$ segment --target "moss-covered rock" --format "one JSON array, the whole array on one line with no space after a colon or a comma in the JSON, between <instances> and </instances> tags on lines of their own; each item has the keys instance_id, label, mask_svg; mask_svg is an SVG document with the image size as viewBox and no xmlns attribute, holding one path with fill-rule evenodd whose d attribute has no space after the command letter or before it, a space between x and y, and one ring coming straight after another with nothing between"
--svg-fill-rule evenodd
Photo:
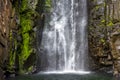
<instances>
[{"instance_id":1,"label":"moss-covered rock","mask_svg":"<svg viewBox=\"0 0 120 80\"><path fill-rule=\"evenodd\" d=\"M92 7L90 8L89 21L89 42L90 54L93 60L93 65L94 63L97 69L99 66L99 71L102 68L106 69L106 65L109 71L110 70L115 70L111 68L115 65L114 61L116 61L113 56L113 52L116 50L111 50L112 48L111 43L110 43L112 38L111 35L111 34L115 32L119 32L120 26L119 28L120 19L119 15L120 17L119 11L120 11L118 7L120 6L120 1L118 0L89 0L89 4L91 5L88 5ZM118 57L118 55L115 56ZM110 64L110 65L108 64L109 62Z\"/></svg>"},{"instance_id":2,"label":"moss-covered rock","mask_svg":"<svg viewBox=\"0 0 120 80\"><path fill-rule=\"evenodd\" d=\"M30 66L29 66L27 70L27 67L25 71L24 69L25 69L23 65L24 65L25 61L28 59L31 54L31 53L35 53L33 52L34 46L33 48L34 43L31 42L33 42L35 38L34 34L35 34L33 30L34 23L34 19L36 14L35 10L37 2L37 0L22 0L22 4L20 8L20 28L19 32L20 32L22 38L22 42L20 46L21 46L21 53L19 55L19 59L20 63L19 61L20 65L19 63L20 67L20 71L23 72L28 70ZM35 57L34 55L33 57Z\"/></svg>"},{"instance_id":3,"label":"moss-covered rock","mask_svg":"<svg viewBox=\"0 0 120 80\"><path fill-rule=\"evenodd\" d=\"M13 11L14 9L13 16L13 22L15 22L16 23L10 31L10 56L8 66L8 70L10 71L14 71L15 73L17 69L17 73L24 73L29 71L29 72L33 70L28 68L34 67L33 66L33 65L35 62L35 60L31 61L34 62L30 64L33 64L26 67L24 64L29 61L30 60L28 60L31 54L35 54L36 53L34 49L35 47L34 48L35 42L35 33L33 29L34 27L34 20L36 16L37 12L36 14L35 8L36 10L36 5L38 0L17 0L12 3L14 3L13 6ZM34 58L37 56L33 56Z\"/></svg>"}]
</instances>

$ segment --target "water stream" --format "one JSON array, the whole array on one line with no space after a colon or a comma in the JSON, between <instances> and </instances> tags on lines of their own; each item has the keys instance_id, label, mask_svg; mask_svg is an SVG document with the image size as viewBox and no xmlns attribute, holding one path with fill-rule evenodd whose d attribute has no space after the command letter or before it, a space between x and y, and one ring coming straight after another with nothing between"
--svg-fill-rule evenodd
<instances>
[{"instance_id":1,"label":"water stream","mask_svg":"<svg viewBox=\"0 0 120 80\"><path fill-rule=\"evenodd\" d=\"M106 74L102 73L103 74L99 73L94 73L92 74L81 75L77 74L48 74L34 75L28 75L18 76L14 78L6 79L7 80L120 80L118 79L112 78L114 77L110 74L108 74L104 73Z\"/></svg>"},{"instance_id":2,"label":"water stream","mask_svg":"<svg viewBox=\"0 0 120 80\"><path fill-rule=\"evenodd\" d=\"M42 37L41 44L39 47L39 55L42 56L41 61L40 59L41 63L40 67L42 71L47 72L68 72L75 72L77 71L82 72L86 70L87 68L87 64L88 64L86 59L87 59L88 48L87 31L87 0L52 0L52 6L50 18L49 21L47 18L45 22L46 22L43 32Z\"/></svg>"},{"instance_id":3,"label":"water stream","mask_svg":"<svg viewBox=\"0 0 120 80\"><path fill-rule=\"evenodd\" d=\"M96 72L98 73L92 72L91 73L85 70L89 70L87 68L88 63L87 61L88 47L87 32L87 0L52 0L52 7L50 17L46 17L45 25L43 31L42 36L42 40L40 40L41 38L40 36L38 40L39 43L38 50L38 57L37 66L40 71L41 72L37 74L27 75L18 76L14 78L6 79L7 80L114 80L112 74L103 73Z\"/></svg>"}]
</instances>

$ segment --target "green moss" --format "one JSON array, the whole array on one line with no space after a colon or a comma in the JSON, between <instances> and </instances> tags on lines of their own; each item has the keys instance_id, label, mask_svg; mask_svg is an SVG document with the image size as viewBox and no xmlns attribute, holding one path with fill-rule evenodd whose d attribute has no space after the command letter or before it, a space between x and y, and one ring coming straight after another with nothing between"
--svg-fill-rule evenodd
<instances>
[{"instance_id":1,"label":"green moss","mask_svg":"<svg viewBox=\"0 0 120 80\"><path fill-rule=\"evenodd\" d=\"M17 51L17 45L18 47L17 42L17 40L14 36L13 38L14 35L12 31L11 29L9 37L9 41L11 42L10 45L10 49L9 53L10 53L9 57L9 61L7 66L7 70L11 72L12 71L13 73L15 66L16 54L18 54Z\"/></svg>"},{"instance_id":2,"label":"green moss","mask_svg":"<svg viewBox=\"0 0 120 80\"><path fill-rule=\"evenodd\" d=\"M106 25L109 26L113 26L114 25L112 21L111 21Z\"/></svg>"},{"instance_id":3,"label":"green moss","mask_svg":"<svg viewBox=\"0 0 120 80\"><path fill-rule=\"evenodd\" d=\"M19 25L18 23L19 29L20 30L16 33L17 36L16 36L13 35L13 33L11 29L10 36L10 38L9 36L11 44L10 49L10 54L9 65L9 69L13 69L14 70L15 65L19 66L20 73L24 73L33 69L32 68L31 66L27 69L25 71L24 66L24 64L27 59L28 59L31 54L31 53L35 53L33 51L33 41L35 37L36 36L34 36L30 34L35 34L33 30L32 31L34 23L34 19L37 14L36 15L35 7L37 0L34 1L36 1L35 4L32 4L31 1L33 0L21 0L21 4L18 4L19 0L17 0L13 3L15 3L14 6L15 11L20 21ZM50 7L50 5L48 5L50 2L50 0L47 0L46 6ZM17 40L17 37L18 35L20 37L20 41L18 38ZM16 65L16 62L20 62L18 63ZM18 59L15 58L19 57L18 58ZM18 60L20 61L15 61ZM32 5L34 6L31 6ZM18 64L20 65L17 65Z\"/></svg>"},{"instance_id":4,"label":"green moss","mask_svg":"<svg viewBox=\"0 0 120 80\"><path fill-rule=\"evenodd\" d=\"M18 32L17 30L12 30L11 28L10 32L9 37L10 44L9 59L7 67L8 71L15 71L15 67L19 68L20 71L17 72L24 73L29 71L30 72L33 68L33 64L31 67L31 65L26 69L24 68L25 60L26 62L29 57L30 57L31 53L35 53L33 51L33 44L35 36L33 36L33 34L35 35L34 31L32 30L33 28L34 23L34 19L37 14L36 15L35 7L37 0L34 1L36 1L35 4L32 5L34 5L34 8L30 8L33 7L33 6L29 6L33 4L30 3L31 0L21 0L21 4L19 4L19 0L15 0L14 3L13 7L15 10L14 9L15 13L15 17L16 15L19 21L20 19L20 23L16 25L18 26L15 26L19 28ZM48 0L47 5L49 2L49 0ZM11 16L14 17L14 14ZM48 4L47 6L49 6Z\"/></svg>"},{"instance_id":5,"label":"green moss","mask_svg":"<svg viewBox=\"0 0 120 80\"><path fill-rule=\"evenodd\" d=\"M103 20L101 20L102 23L106 23L105 22L104 18Z\"/></svg>"},{"instance_id":6,"label":"green moss","mask_svg":"<svg viewBox=\"0 0 120 80\"><path fill-rule=\"evenodd\" d=\"M32 32L32 28L34 24L32 23L34 23L33 18L34 20L35 11L34 10L29 8L28 0L22 0L22 5L20 11L20 27L21 25L20 29L20 33L22 37L21 50L19 58L20 64L20 72L23 73L27 70L24 70L23 66L24 62L25 62L32 52L33 48L32 49L32 45L30 45L33 39L33 36L30 35L34 32Z\"/></svg>"},{"instance_id":7,"label":"green moss","mask_svg":"<svg viewBox=\"0 0 120 80\"><path fill-rule=\"evenodd\" d=\"M10 57L10 61L8 66L9 70L13 69L13 67L15 60L15 52L14 54L11 50Z\"/></svg>"},{"instance_id":8,"label":"green moss","mask_svg":"<svg viewBox=\"0 0 120 80\"><path fill-rule=\"evenodd\" d=\"M101 7L97 5L95 8L95 10L97 10Z\"/></svg>"},{"instance_id":9,"label":"green moss","mask_svg":"<svg viewBox=\"0 0 120 80\"><path fill-rule=\"evenodd\" d=\"M30 67L29 67L28 71L34 70L32 69L35 67L32 66Z\"/></svg>"},{"instance_id":10,"label":"green moss","mask_svg":"<svg viewBox=\"0 0 120 80\"><path fill-rule=\"evenodd\" d=\"M51 0L46 0L45 3L45 10L46 12L50 12L52 4L51 6Z\"/></svg>"},{"instance_id":11,"label":"green moss","mask_svg":"<svg viewBox=\"0 0 120 80\"><path fill-rule=\"evenodd\" d=\"M22 0L21 3L22 1L21 5L20 12L22 12L28 9L28 0Z\"/></svg>"},{"instance_id":12,"label":"green moss","mask_svg":"<svg viewBox=\"0 0 120 80\"><path fill-rule=\"evenodd\" d=\"M33 22L28 18L28 19L24 17L26 16L21 16L21 22L22 34L23 35L28 32L28 31L32 29L31 23Z\"/></svg>"},{"instance_id":13,"label":"green moss","mask_svg":"<svg viewBox=\"0 0 120 80\"><path fill-rule=\"evenodd\" d=\"M45 5L47 7L51 8L51 0L46 0Z\"/></svg>"},{"instance_id":14,"label":"green moss","mask_svg":"<svg viewBox=\"0 0 120 80\"><path fill-rule=\"evenodd\" d=\"M105 40L102 38L99 40L103 43L105 43Z\"/></svg>"},{"instance_id":15,"label":"green moss","mask_svg":"<svg viewBox=\"0 0 120 80\"><path fill-rule=\"evenodd\" d=\"M20 18L21 22L20 20L21 29L22 41L22 45L21 46L22 50L20 54L20 67L21 71L23 68L24 61L27 59L30 54L30 52L31 48L29 44L30 44L30 37L31 39L29 31L32 29L32 21L30 17L31 17L29 13L30 12L23 14L20 15ZM25 15L27 16L24 16Z\"/></svg>"}]
</instances>

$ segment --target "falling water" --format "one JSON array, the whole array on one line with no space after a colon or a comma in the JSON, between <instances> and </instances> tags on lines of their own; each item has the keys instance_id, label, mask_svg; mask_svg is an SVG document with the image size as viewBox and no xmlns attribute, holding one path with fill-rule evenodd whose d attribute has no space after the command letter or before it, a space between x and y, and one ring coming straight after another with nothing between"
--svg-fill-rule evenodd
<instances>
[{"instance_id":1,"label":"falling water","mask_svg":"<svg viewBox=\"0 0 120 80\"><path fill-rule=\"evenodd\" d=\"M41 67L43 70L44 71L63 71L68 72L81 71L85 71L87 62L86 59L88 49L87 32L86 28L87 24L87 1L85 0L52 0L52 12L50 16L50 20L49 22L46 18L46 23L43 31L41 44L39 48L40 52L39 52L41 57L42 55L41 63Z\"/></svg>"}]
</instances>

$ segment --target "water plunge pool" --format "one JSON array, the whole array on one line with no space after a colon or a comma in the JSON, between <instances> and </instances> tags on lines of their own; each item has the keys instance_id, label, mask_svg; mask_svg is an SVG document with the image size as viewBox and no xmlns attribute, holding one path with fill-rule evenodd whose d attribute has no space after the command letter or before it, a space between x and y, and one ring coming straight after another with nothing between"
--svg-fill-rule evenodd
<instances>
[{"instance_id":1,"label":"water plunge pool","mask_svg":"<svg viewBox=\"0 0 120 80\"><path fill-rule=\"evenodd\" d=\"M6 80L114 80L113 76L111 75L113 74L99 73L92 73L84 75L71 73L66 73L68 74L42 74L32 75L28 75L18 76L14 78L8 79Z\"/></svg>"}]
</instances>

